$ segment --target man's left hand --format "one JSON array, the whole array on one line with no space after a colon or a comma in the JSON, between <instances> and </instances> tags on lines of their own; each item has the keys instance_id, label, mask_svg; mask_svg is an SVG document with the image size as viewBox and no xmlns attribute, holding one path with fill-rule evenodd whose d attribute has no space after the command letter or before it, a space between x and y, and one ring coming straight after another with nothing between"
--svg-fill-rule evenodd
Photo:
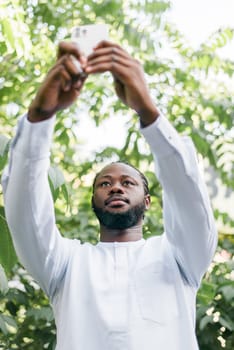
<instances>
[{"instance_id":1,"label":"man's left hand","mask_svg":"<svg viewBox=\"0 0 234 350\"><path fill-rule=\"evenodd\" d=\"M114 77L115 89L118 96L122 102L137 112L143 125L149 125L156 119L159 113L151 98L145 78L144 71L140 63L132 57L120 46L108 41L102 41L94 48L94 52L88 57L87 67L85 68L86 74L102 73L108 71L110 71Z\"/></svg>"}]
</instances>

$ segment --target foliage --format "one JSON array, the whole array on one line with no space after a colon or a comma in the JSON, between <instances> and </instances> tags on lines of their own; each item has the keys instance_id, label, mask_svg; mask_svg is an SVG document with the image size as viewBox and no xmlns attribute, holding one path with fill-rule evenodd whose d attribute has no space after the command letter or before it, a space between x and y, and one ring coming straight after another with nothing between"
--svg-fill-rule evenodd
<instances>
[{"instance_id":1,"label":"foliage","mask_svg":"<svg viewBox=\"0 0 234 350\"><path fill-rule=\"evenodd\" d=\"M0 349L26 349L30 350L41 349L47 349L51 350L55 348L55 328L52 311L44 294L41 290L33 281L22 268L13 269L14 277L11 282L11 286L7 294L0 294L0 327L1 331L0 342Z\"/></svg>"},{"instance_id":2,"label":"foliage","mask_svg":"<svg viewBox=\"0 0 234 350\"><path fill-rule=\"evenodd\" d=\"M0 172L6 163L9 144L17 120L26 110L46 72L55 60L57 42L69 38L70 29L75 25L93 23L109 23L111 39L119 42L131 53L143 63L153 98L179 131L191 136L201 156L213 166L223 184L230 189L234 189L234 162L233 133L234 105L231 83L233 79L234 62L220 58L219 51L229 42L233 40L234 30L226 27L215 33L197 50L190 47L183 36L171 25L165 22L164 12L170 7L169 2L140 0L110 0L80 1L54 0L49 2L42 0L2 0L0 6L0 158ZM122 159L128 161L145 172L150 181L150 188L153 200L152 208L145 220L145 237L162 232L161 201L161 189L153 174L152 159L147 146L140 137L137 118L119 102L113 93L112 79L109 74L89 78L77 105L59 114L56 123L50 175L50 183L55 203L58 226L65 236L95 243L98 239L96 220L90 209L90 188L94 174L104 164L112 160ZM0 262L5 269L0 268L0 349L53 349L55 336L54 325L47 299L38 287L18 264L12 245L4 215L2 194L0 212ZM232 349L234 345L233 334L233 246L233 236L220 236L218 252L229 252L225 262L214 261L202 284L197 301L197 331L201 350ZM127 135L122 148L102 144L87 156L78 151L83 147L77 137L77 132L81 126L81 117L90 118L98 130L113 113L119 120L125 118L124 127ZM216 212L217 219L222 220L233 231L234 223L225 213ZM117 132L109 127L108 132L115 140ZM9 280L7 286L5 271Z\"/></svg>"},{"instance_id":3,"label":"foliage","mask_svg":"<svg viewBox=\"0 0 234 350\"><path fill-rule=\"evenodd\" d=\"M233 335L234 329L234 322L233 318L234 310L234 298L233 277L234 263L233 259L234 247L234 240L233 236L222 236L221 234L216 257L212 265L212 269L207 274L203 281L202 285L199 291L197 301L197 326L199 342L202 350L217 350L222 348L233 349L234 345L234 339Z\"/></svg>"}]
</instances>

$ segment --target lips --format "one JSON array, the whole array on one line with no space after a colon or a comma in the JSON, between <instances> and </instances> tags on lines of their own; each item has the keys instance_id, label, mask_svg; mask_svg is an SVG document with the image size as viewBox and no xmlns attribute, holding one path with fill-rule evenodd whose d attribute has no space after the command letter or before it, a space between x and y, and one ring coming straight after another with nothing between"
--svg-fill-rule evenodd
<instances>
[{"instance_id":1,"label":"lips","mask_svg":"<svg viewBox=\"0 0 234 350\"><path fill-rule=\"evenodd\" d=\"M111 204L114 205L122 205L123 203L127 203L128 205L129 201L127 198L119 196L113 196L109 198L103 203L106 205L106 206Z\"/></svg>"}]
</instances>

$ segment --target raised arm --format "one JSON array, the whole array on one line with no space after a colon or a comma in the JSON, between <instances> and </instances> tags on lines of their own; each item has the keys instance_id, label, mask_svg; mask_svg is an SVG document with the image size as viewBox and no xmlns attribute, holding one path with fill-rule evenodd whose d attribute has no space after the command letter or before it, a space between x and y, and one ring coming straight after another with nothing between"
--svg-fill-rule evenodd
<instances>
[{"instance_id":1,"label":"raised arm","mask_svg":"<svg viewBox=\"0 0 234 350\"><path fill-rule=\"evenodd\" d=\"M163 210L165 233L166 240L179 266L181 273L188 283L196 288L199 286L202 277L209 265L214 254L217 242L217 234L213 216L204 180L199 170L196 152L194 145L189 137L180 137L173 127L165 117L160 116L157 122L142 131L151 148L155 161L155 167L157 176L163 188Z\"/></svg>"},{"instance_id":2,"label":"raised arm","mask_svg":"<svg viewBox=\"0 0 234 350\"><path fill-rule=\"evenodd\" d=\"M6 216L17 253L21 262L39 283L48 295L52 296L65 271L71 247L68 240L61 238L55 223L54 208L48 181L48 175L50 148L53 133L54 119L53 115L59 110L67 107L75 101L81 90L84 80L79 74L79 59L81 66L84 61L77 49L73 44L62 43L59 48L58 60L45 79L30 107L27 115L22 118L19 122L16 135L12 143L9 166L5 171L3 177L3 185Z\"/></svg>"},{"instance_id":3,"label":"raised arm","mask_svg":"<svg viewBox=\"0 0 234 350\"><path fill-rule=\"evenodd\" d=\"M217 241L217 234L206 188L198 167L196 152L191 140L187 137L180 137L168 120L161 116L150 96L141 65L119 46L110 42L104 41L97 46L93 54L89 56L86 71L90 73L98 73L106 71L110 71L113 75L117 94L124 103L136 111L140 118L142 132L150 145L154 157L157 176L163 188L165 239L176 260L185 279L191 284L197 287L213 256Z\"/></svg>"}]
</instances>

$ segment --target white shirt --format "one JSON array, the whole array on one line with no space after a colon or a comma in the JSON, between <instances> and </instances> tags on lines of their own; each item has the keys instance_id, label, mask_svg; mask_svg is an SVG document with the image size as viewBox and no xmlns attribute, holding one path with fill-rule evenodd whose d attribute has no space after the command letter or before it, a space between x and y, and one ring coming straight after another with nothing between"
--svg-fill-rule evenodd
<instances>
[{"instance_id":1,"label":"white shirt","mask_svg":"<svg viewBox=\"0 0 234 350\"><path fill-rule=\"evenodd\" d=\"M149 144L155 159L156 174L163 187L164 219L165 233L160 236L134 242L118 243L81 244L79 240L71 240L61 237L55 223L53 203L48 183L48 173L50 149L53 131L54 119L38 123L30 123L25 117L20 120L15 138L12 144L10 163L3 176L3 180L6 214L16 250L20 260L48 295L54 312L57 329L57 350L198 350L195 332L195 298L201 279L211 260L215 250L217 238L213 217L204 183L198 169L194 146L188 137L181 138L165 117L160 116L154 124L140 130Z\"/></svg>"}]
</instances>

